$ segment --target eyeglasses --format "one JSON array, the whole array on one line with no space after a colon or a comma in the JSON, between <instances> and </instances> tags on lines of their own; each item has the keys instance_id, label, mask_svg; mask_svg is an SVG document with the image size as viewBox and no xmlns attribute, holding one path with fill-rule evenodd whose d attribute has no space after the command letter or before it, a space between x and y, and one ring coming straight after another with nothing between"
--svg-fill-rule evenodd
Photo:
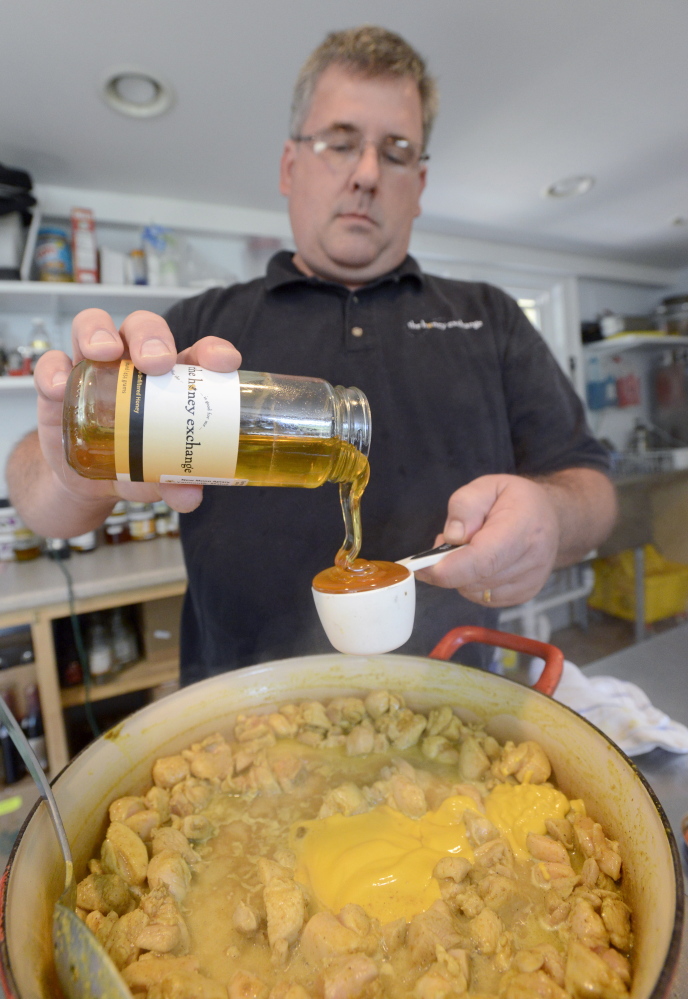
<instances>
[{"instance_id":1,"label":"eyeglasses","mask_svg":"<svg viewBox=\"0 0 688 999\"><path fill-rule=\"evenodd\" d=\"M311 134L292 137L295 142L311 143L312 151L337 171L352 170L360 160L368 142L360 131L354 128L332 127ZM376 143L371 143L376 147L380 167L403 171L412 169L420 163L429 160L429 155L422 153L417 146L405 138L390 135Z\"/></svg>"}]
</instances>

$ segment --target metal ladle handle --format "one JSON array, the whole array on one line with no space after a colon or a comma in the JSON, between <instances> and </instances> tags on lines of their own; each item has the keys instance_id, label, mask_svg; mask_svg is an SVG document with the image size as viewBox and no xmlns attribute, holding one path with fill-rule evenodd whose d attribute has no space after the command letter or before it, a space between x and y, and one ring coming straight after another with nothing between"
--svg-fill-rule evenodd
<instances>
[{"instance_id":1,"label":"metal ladle handle","mask_svg":"<svg viewBox=\"0 0 688 999\"><path fill-rule=\"evenodd\" d=\"M70 888L73 878L73 868L72 857L65 829L52 790L43 770L23 731L6 703L4 698L0 696L0 718L7 729L11 739L24 762L30 775L33 779L46 803L60 846L64 859L66 869L65 878L65 889Z\"/></svg>"}]
</instances>

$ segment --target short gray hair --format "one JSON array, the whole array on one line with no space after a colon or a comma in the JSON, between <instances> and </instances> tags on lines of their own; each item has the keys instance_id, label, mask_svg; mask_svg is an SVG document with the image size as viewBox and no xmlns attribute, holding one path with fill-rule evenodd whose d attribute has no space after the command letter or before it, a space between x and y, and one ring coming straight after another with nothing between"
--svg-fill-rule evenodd
<instances>
[{"instance_id":1,"label":"short gray hair","mask_svg":"<svg viewBox=\"0 0 688 999\"><path fill-rule=\"evenodd\" d=\"M298 136L308 113L315 88L320 77L330 65L338 64L364 77L411 77L417 84L421 102L423 125L423 147L427 147L433 123L437 113L439 100L436 82L428 73L423 58L399 35L380 27L365 25L360 27L330 33L309 57L300 70L295 86L291 109L290 134L293 138Z\"/></svg>"}]
</instances>

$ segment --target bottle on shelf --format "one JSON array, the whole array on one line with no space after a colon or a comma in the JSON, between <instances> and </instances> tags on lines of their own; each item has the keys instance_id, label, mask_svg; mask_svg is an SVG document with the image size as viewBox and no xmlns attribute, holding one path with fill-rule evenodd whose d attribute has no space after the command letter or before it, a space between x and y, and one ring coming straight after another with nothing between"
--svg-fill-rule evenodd
<instances>
[{"instance_id":1,"label":"bottle on shelf","mask_svg":"<svg viewBox=\"0 0 688 999\"><path fill-rule=\"evenodd\" d=\"M99 612L93 612L89 621L86 652L91 679L96 683L107 682L113 676L117 669L110 635L103 614Z\"/></svg>"},{"instance_id":2,"label":"bottle on shelf","mask_svg":"<svg viewBox=\"0 0 688 999\"><path fill-rule=\"evenodd\" d=\"M127 505L126 501L122 500L116 503L111 513L106 519L104 525L104 535L105 543L109 545L116 545L124 543L131 539L129 528Z\"/></svg>"},{"instance_id":3,"label":"bottle on shelf","mask_svg":"<svg viewBox=\"0 0 688 999\"><path fill-rule=\"evenodd\" d=\"M110 628L115 668L121 668L136 661L139 657L139 648L138 639L130 618L125 609L118 606L111 611Z\"/></svg>"},{"instance_id":4,"label":"bottle on shelf","mask_svg":"<svg viewBox=\"0 0 688 999\"><path fill-rule=\"evenodd\" d=\"M0 723L0 749L2 753L2 757L5 779L5 783L9 785L18 782L26 773L23 761L12 740L8 730L4 723ZM7 688L0 693L10 711L17 718L16 704L13 690Z\"/></svg>"},{"instance_id":5,"label":"bottle on shelf","mask_svg":"<svg viewBox=\"0 0 688 999\"><path fill-rule=\"evenodd\" d=\"M171 509L165 501L160 500L153 503L153 508L155 516L156 532L158 536L179 537L179 515L177 511Z\"/></svg>"},{"instance_id":6,"label":"bottle on shelf","mask_svg":"<svg viewBox=\"0 0 688 999\"><path fill-rule=\"evenodd\" d=\"M38 688L35 684L29 684L24 688L25 714L21 721L21 727L43 770L48 771L48 763L43 723Z\"/></svg>"},{"instance_id":7,"label":"bottle on shelf","mask_svg":"<svg viewBox=\"0 0 688 999\"><path fill-rule=\"evenodd\" d=\"M155 514L151 503L135 502L128 502L128 527L130 536L132 541L143 541L157 538Z\"/></svg>"}]
</instances>

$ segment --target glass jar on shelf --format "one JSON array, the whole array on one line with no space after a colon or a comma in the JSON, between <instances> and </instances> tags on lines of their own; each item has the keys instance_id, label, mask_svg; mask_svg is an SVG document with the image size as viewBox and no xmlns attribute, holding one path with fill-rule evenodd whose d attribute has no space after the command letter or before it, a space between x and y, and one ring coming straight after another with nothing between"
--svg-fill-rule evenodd
<instances>
[{"instance_id":1,"label":"glass jar on shelf","mask_svg":"<svg viewBox=\"0 0 688 999\"><path fill-rule=\"evenodd\" d=\"M131 540L129 526L127 505L126 501L122 500L116 503L111 513L106 519L104 523L104 535L105 543L109 545L116 545L124 543Z\"/></svg>"},{"instance_id":2,"label":"glass jar on shelf","mask_svg":"<svg viewBox=\"0 0 688 999\"><path fill-rule=\"evenodd\" d=\"M155 514L151 503L135 502L128 502L128 527L130 535L132 541L142 541L154 539L157 535Z\"/></svg>"}]
</instances>

